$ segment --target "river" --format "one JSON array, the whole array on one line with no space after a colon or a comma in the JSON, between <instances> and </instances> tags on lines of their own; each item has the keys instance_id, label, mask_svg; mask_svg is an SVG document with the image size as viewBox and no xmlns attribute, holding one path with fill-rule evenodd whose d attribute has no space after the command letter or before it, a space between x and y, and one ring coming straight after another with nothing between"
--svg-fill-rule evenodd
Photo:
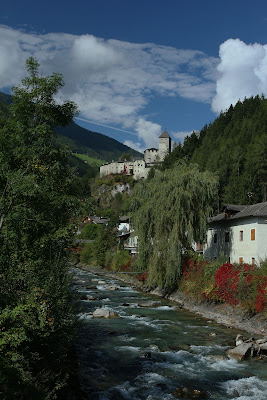
<instances>
[{"instance_id":1,"label":"river","mask_svg":"<svg viewBox=\"0 0 267 400\"><path fill-rule=\"evenodd\" d=\"M127 285L107 276L100 277L88 272L74 269L75 288L82 294L94 296L96 300L80 300L80 317L82 324L76 346L79 365L79 376L81 387L90 400L169 400L177 398L194 398L195 390L205 393L207 399L267 400L267 361L252 359L240 362L227 357L225 351L230 347L234 347L234 340L239 331L225 327L181 309L175 303L138 291ZM92 318L92 312L97 308L103 308L117 312L121 318ZM150 308L139 307L138 303L151 299L161 301L161 306ZM184 387L188 388L191 394L183 392L183 395L172 395L176 388L181 391ZM108 290L106 285L118 285L118 290Z\"/></svg>"}]
</instances>

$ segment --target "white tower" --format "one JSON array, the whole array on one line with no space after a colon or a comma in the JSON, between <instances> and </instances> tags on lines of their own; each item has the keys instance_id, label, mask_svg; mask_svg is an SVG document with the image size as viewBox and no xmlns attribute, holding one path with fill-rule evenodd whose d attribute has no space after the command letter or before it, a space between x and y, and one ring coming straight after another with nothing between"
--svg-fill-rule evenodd
<instances>
[{"instance_id":1,"label":"white tower","mask_svg":"<svg viewBox=\"0 0 267 400\"><path fill-rule=\"evenodd\" d=\"M166 130L166 128L163 133L159 136L159 149L158 153L160 161L163 161L167 153L171 152L171 138Z\"/></svg>"}]
</instances>

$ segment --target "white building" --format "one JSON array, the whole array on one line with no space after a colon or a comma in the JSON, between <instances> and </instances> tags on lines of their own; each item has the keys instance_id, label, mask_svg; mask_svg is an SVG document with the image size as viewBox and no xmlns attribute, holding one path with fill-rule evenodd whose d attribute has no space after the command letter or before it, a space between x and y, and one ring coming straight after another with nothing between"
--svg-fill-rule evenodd
<instances>
[{"instance_id":1,"label":"white building","mask_svg":"<svg viewBox=\"0 0 267 400\"><path fill-rule=\"evenodd\" d=\"M146 149L144 152L144 159L136 159L129 161L119 161L105 164L100 167L100 177L105 176L111 174L120 174L133 175L135 180L146 179L148 175L149 171L153 165L157 164L163 161L165 157L171 150L171 138L165 129L164 132L160 135L159 140L159 149L154 148Z\"/></svg>"},{"instance_id":2,"label":"white building","mask_svg":"<svg viewBox=\"0 0 267 400\"><path fill-rule=\"evenodd\" d=\"M224 207L224 212L210 219L209 223L209 227L207 235L207 242L204 246L204 255L210 259L219 258L222 254L232 263L240 263L259 264L267 258L267 202L247 206L242 206L228 205Z\"/></svg>"}]
</instances>

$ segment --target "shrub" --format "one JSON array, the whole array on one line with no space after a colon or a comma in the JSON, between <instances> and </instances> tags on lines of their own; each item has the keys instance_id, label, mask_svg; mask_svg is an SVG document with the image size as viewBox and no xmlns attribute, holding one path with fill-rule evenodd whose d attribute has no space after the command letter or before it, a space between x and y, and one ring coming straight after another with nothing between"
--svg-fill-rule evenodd
<instances>
[{"instance_id":1,"label":"shrub","mask_svg":"<svg viewBox=\"0 0 267 400\"><path fill-rule=\"evenodd\" d=\"M93 223L89 223L83 228L81 233L79 236L80 239L94 240L97 236L98 231L102 228L101 225L98 225Z\"/></svg>"},{"instance_id":2,"label":"shrub","mask_svg":"<svg viewBox=\"0 0 267 400\"><path fill-rule=\"evenodd\" d=\"M264 312L267 308L267 261L263 262L260 268L247 264L232 264L228 262L220 264L220 260L216 260L208 262L202 258L194 256L184 258L183 263L183 276L180 285L180 290L185 291L189 297L199 300L206 299L221 302L225 302L231 305L235 305L239 304L252 313Z\"/></svg>"},{"instance_id":3,"label":"shrub","mask_svg":"<svg viewBox=\"0 0 267 400\"><path fill-rule=\"evenodd\" d=\"M106 252L105 261L105 265L108 270L110 270L112 265L112 261L114 256L114 250L112 249L108 249Z\"/></svg>"},{"instance_id":4,"label":"shrub","mask_svg":"<svg viewBox=\"0 0 267 400\"><path fill-rule=\"evenodd\" d=\"M87 264L96 265L96 261L95 246L93 242L89 242L88 244L87 242L81 253L81 262L85 264Z\"/></svg>"},{"instance_id":5,"label":"shrub","mask_svg":"<svg viewBox=\"0 0 267 400\"><path fill-rule=\"evenodd\" d=\"M126 250L120 250L114 255L111 266L112 270L119 271L124 271L126 266L131 262L131 257L128 251Z\"/></svg>"}]
</instances>

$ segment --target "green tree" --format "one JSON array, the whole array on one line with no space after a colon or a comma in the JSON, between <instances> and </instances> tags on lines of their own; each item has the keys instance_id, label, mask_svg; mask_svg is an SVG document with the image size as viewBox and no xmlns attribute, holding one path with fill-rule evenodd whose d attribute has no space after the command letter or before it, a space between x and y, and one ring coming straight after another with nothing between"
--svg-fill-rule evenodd
<instances>
[{"instance_id":1,"label":"green tree","mask_svg":"<svg viewBox=\"0 0 267 400\"><path fill-rule=\"evenodd\" d=\"M104 267L106 263L106 254L109 249L114 249L116 246L116 235L114 231L109 228L111 227L104 226L106 227L102 227L102 229L98 230L96 239L95 240L95 248L94 253L96 262L98 266Z\"/></svg>"},{"instance_id":2,"label":"green tree","mask_svg":"<svg viewBox=\"0 0 267 400\"><path fill-rule=\"evenodd\" d=\"M92 223L88 223L83 229L80 235L79 234L79 239L83 239L92 240L96 239L98 231L103 228L101 227L103 226Z\"/></svg>"},{"instance_id":3,"label":"green tree","mask_svg":"<svg viewBox=\"0 0 267 400\"><path fill-rule=\"evenodd\" d=\"M123 161L130 161L131 159L131 155L129 153L125 153L125 152L120 156L120 160Z\"/></svg>"},{"instance_id":4,"label":"green tree","mask_svg":"<svg viewBox=\"0 0 267 400\"><path fill-rule=\"evenodd\" d=\"M9 115L0 128L0 257L0 380L1 394L7 399L46 399L55 398L58 391L65 385L70 368L69 353L73 336L75 322L74 313L72 309L67 270L67 261L72 234L68 224L77 206L77 200L68 194L73 178L73 172L68 165L67 159L68 153L66 149L54 146L54 128L59 125L65 126L71 121L78 108L73 102L67 101L62 104L55 103L55 95L64 83L60 73L41 78L38 73L39 63L33 58L29 58L26 63L28 74L19 86L13 88L14 102L10 107Z\"/></svg>"},{"instance_id":5,"label":"green tree","mask_svg":"<svg viewBox=\"0 0 267 400\"><path fill-rule=\"evenodd\" d=\"M267 138L266 133L261 136L257 138L255 142L251 147L250 161L249 166L252 171L253 176L252 181L254 185L253 192L258 192L258 198L262 201L267 201Z\"/></svg>"},{"instance_id":6,"label":"green tree","mask_svg":"<svg viewBox=\"0 0 267 400\"><path fill-rule=\"evenodd\" d=\"M138 249L137 266L138 270L148 270L148 282L151 288L157 286L168 289L177 285L182 271L182 254L191 249L193 241L204 240L207 220L216 195L217 187L217 179L212 173L201 173L196 165L191 165L184 162L178 162L173 169L158 173L148 182L141 182L135 187L132 200L132 210L135 233L138 237Z\"/></svg>"}]
</instances>

